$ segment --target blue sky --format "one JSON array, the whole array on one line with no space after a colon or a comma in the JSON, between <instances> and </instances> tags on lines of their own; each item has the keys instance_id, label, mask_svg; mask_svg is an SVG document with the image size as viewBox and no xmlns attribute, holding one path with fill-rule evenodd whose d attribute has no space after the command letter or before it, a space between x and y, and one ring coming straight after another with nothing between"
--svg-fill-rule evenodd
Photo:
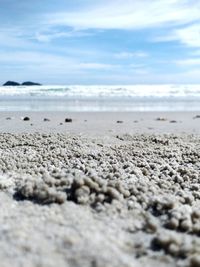
<instances>
[{"instance_id":1,"label":"blue sky","mask_svg":"<svg viewBox=\"0 0 200 267\"><path fill-rule=\"evenodd\" d=\"M31 80L47 84L123 84L200 83L200 0L64 0L36 0L32 1L22 0L0 0L0 82L2 83L8 80L24 81Z\"/></svg>"}]
</instances>

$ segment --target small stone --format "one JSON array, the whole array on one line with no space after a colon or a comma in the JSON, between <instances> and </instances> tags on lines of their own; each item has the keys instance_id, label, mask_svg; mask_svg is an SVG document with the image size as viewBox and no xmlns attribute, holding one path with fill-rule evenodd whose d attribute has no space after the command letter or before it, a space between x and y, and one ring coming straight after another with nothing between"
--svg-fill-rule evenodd
<instances>
[{"instance_id":1,"label":"small stone","mask_svg":"<svg viewBox=\"0 0 200 267\"><path fill-rule=\"evenodd\" d=\"M167 118L161 117L159 117L155 120L160 121L167 121Z\"/></svg>"},{"instance_id":2,"label":"small stone","mask_svg":"<svg viewBox=\"0 0 200 267\"><path fill-rule=\"evenodd\" d=\"M117 124L118 123L120 124L124 122L121 120L117 120Z\"/></svg>"},{"instance_id":3,"label":"small stone","mask_svg":"<svg viewBox=\"0 0 200 267\"><path fill-rule=\"evenodd\" d=\"M200 117L200 115L196 115L196 116L192 118L194 119L199 119Z\"/></svg>"},{"instance_id":4,"label":"small stone","mask_svg":"<svg viewBox=\"0 0 200 267\"><path fill-rule=\"evenodd\" d=\"M71 123L72 121L72 119L70 118L65 118L65 123Z\"/></svg>"},{"instance_id":5,"label":"small stone","mask_svg":"<svg viewBox=\"0 0 200 267\"><path fill-rule=\"evenodd\" d=\"M44 118L43 121L45 122L49 122L51 120L47 118Z\"/></svg>"},{"instance_id":6,"label":"small stone","mask_svg":"<svg viewBox=\"0 0 200 267\"><path fill-rule=\"evenodd\" d=\"M30 121L30 118L29 117L25 117L24 116L23 121Z\"/></svg>"}]
</instances>

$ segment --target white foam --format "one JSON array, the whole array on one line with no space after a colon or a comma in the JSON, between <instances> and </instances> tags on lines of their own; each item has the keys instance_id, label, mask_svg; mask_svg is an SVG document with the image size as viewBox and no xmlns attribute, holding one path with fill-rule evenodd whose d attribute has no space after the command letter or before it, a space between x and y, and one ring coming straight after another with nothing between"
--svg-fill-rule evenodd
<instances>
[{"instance_id":1,"label":"white foam","mask_svg":"<svg viewBox=\"0 0 200 267\"><path fill-rule=\"evenodd\" d=\"M50 85L46 86L16 86L0 87L0 96L26 96L30 97L34 96L43 97L61 97L84 98L113 98L118 98L125 97L123 98L144 97L174 97L172 98L181 97L186 98L188 97L193 98L200 97L200 85L125 85L117 85L113 86L109 85L92 85L88 86L84 85L75 85L63 86Z\"/></svg>"}]
</instances>

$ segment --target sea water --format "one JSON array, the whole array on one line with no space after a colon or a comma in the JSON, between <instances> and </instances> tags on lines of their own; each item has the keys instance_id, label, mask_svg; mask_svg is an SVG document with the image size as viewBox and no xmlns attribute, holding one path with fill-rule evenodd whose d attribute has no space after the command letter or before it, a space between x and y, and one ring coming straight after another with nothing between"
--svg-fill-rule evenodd
<instances>
[{"instance_id":1,"label":"sea water","mask_svg":"<svg viewBox=\"0 0 200 267\"><path fill-rule=\"evenodd\" d=\"M0 111L80 111L151 111L200 111L200 85L168 85L88 85L59 86L55 85L41 86L16 86L0 87Z\"/></svg>"}]
</instances>

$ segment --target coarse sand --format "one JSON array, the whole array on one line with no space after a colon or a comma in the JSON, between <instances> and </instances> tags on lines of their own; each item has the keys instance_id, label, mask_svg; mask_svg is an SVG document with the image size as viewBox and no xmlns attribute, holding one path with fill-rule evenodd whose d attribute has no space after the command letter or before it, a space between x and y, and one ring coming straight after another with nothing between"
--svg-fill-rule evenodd
<instances>
[{"instance_id":1,"label":"coarse sand","mask_svg":"<svg viewBox=\"0 0 200 267\"><path fill-rule=\"evenodd\" d=\"M200 136L191 134L120 134L112 137L112 141L104 138L88 137L74 134L54 133L1 133L0 138L0 267L23 267L27 266L48 267L52 266L67 267L108 267L159 266L163 267L172 266L200 266L200 156Z\"/></svg>"}]
</instances>

